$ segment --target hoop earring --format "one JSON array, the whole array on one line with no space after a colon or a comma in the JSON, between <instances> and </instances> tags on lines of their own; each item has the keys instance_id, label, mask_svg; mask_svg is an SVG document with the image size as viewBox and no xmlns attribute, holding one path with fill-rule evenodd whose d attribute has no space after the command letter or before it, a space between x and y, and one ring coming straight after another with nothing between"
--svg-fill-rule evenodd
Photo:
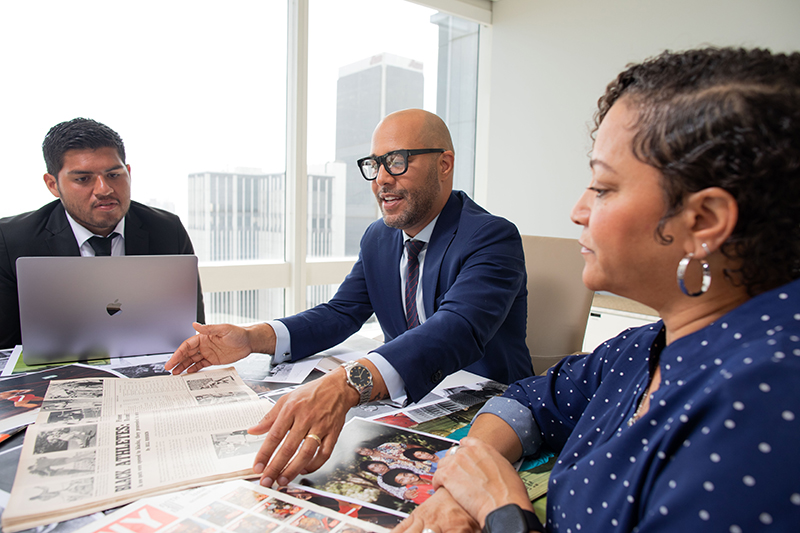
<instances>
[{"instance_id":1,"label":"hoop earring","mask_svg":"<svg viewBox=\"0 0 800 533\"><path fill-rule=\"evenodd\" d=\"M702 282L700 290L694 293L690 293L686 287L684 279L687 268L690 262L694 257L694 253L689 253L683 257L679 263L677 270L677 279L679 288L686 296L695 297L702 295L709 289L711 282L711 272L708 262L704 259L699 259L702 270ZM706 243L701 243L708 256L709 252Z\"/></svg>"}]
</instances>

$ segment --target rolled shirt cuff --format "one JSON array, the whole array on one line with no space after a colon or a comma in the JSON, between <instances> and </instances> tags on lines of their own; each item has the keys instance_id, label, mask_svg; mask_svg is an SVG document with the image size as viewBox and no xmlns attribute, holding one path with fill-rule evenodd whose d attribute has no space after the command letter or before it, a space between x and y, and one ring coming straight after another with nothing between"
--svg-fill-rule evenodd
<instances>
[{"instance_id":1,"label":"rolled shirt cuff","mask_svg":"<svg viewBox=\"0 0 800 533\"><path fill-rule=\"evenodd\" d=\"M529 409L513 399L504 397L494 397L489 399L475 417L476 419L483 414L492 414L499 417L513 429L519 438L523 451L523 457L533 455L538 451L542 444L541 432Z\"/></svg>"}]
</instances>

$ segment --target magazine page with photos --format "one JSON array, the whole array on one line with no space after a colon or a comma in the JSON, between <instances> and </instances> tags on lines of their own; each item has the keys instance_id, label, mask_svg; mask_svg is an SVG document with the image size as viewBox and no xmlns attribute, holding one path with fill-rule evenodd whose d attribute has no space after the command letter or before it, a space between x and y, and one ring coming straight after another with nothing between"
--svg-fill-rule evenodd
<instances>
[{"instance_id":1,"label":"magazine page with photos","mask_svg":"<svg viewBox=\"0 0 800 533\"><path fill-rule=\"evenodd\" d=\"M316 502L317 495L306 491L299 487L284 487L280 490L265 488L255 483L239 480L142 499L105 516L99 520L81 528L75 533L215 533L219 532L242 533L282 533L299 532L322 533L387 533L398 522L389 520L387 526L381 525L374 512L359 514L360 506L322 497ZM325 499L332 501L337 507L319 504Z\"/></svg>"},{"instance_id":2,"label":"magazine page with photos","mask_svg":"<svg viewBox=\"0 0 800 533\"><path fill-rule=\"evenodd\" d=\"M51 382L35 424L28 427L12 491L2 519L3 530L8 533L39 525L52 523L118 506L144 496L235 478L253 477L252 464L264 436L249 435L246 430L260 420L270 408L270 402L262 400L244 384L233 368L173 376L160 376L134 380L119 378L92 378Z\"/></svg>"},{"instance_id":3,"label":"magazine page with photos","mask_svg":"<svg viewBox=\"0 0 800 533\"><path fill-rule=\"evenodd\" d=\"M303 476L298 480L299 484L346 498L352 501L360 501L379 506L394 514L405 517L434 493L432 479L439 461L456 441L363 419L355 418L348 422L343 428L330 459L317 471Z\"/></svg>"}]
</instances>

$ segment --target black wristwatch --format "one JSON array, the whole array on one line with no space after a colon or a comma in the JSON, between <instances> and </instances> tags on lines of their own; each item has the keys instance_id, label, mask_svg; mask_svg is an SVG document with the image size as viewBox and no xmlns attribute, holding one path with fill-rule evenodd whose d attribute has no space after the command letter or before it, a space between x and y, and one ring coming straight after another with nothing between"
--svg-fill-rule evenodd
<instances>
[{"instance_id":1,"label":"black wristwatch","mask_svg":"<svg viewBox=\"0 0 800 533\"><path fill-rule=\"evenodd\" d=\"M482 530L483 533L518 533L543 532L544 528L533 511L523 510L519 505L511 503L500 507L494 510L487 515L485 520L485 524Z\"/></svg>"},{"instance_id":2,"label":"black wristwatch","mask_svg":"<svg viewBox=\"0 0 800 533\"><path fill-rule=\"evenodd\" d=\"M372 375L369 369L356 361L350 361L340 365L345 369L347 383L355 389L359 394L359 401L358 406L370 402L373 385Z\"/></svg>"}]
</instances>

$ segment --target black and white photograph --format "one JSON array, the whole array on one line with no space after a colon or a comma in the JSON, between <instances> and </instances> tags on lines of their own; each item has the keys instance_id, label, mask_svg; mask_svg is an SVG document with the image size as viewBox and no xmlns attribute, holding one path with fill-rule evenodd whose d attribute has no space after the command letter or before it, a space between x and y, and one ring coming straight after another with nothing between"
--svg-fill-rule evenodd
<instances>
[{"instance_id":1,"label":"black and white photograph","mask_svg":"<svg viewBox=\"0 0 800 533\"><path fill-rule=\"evenodd\" d=\"M33 452L35 455L77 449L90 448L96 446L97 430L97 425L84 425L86 426L61 427L39 433L36 439Z\"/></svg>"},{"instance_id":2,"label":"black and white photograph","mask_svg":"<svg viewBox=\"0 0 800 533\"><path fill-rule=\"evenodd\" d=\"M60 399L58 400L46 400L42 402L41 410L49 412L75 410L90 411L100 411L102 407L102 401L98 399Z\"/></svg>"},{"instance_id":3,"label":"black and white photograph","mask_svg":"<svg viewBox=\"0 0 800 533\"><path fill-rule=\"evenodd\" d=\"M215 389L226 386L233 385L234 381L233 376L227 375L226 376L216 377L199 377L196 379L188 379L187 384L188 388L193 391L198 390L204 390Z\"/></svg>"},{"instance_id":4,"label":"black and white photograph","mask_svg":"<svg viewBox=\"0 0 800 533\"><path fill-rule=\"evenodd\" d=\"M63 455L58 457L42 456L37 458L35 464L28 467L28 471L33 474L46 478L56 476L69 476L82 475L94 473L96 461L96 452L92 450L79 452L71 455Z\"/></svg>"},{"instance_id":5,"label":"black and white photograph","mask_svg":"<svg viewBox=\"0 0 800 533\"><path fill-rule=\"evenodd\" d=\"M221 392L212 392L195 395L195 399L199 405L204 405L226 403L241 401L245 401L250 398L247 394L233 391L225 391Z\"/></svg>"},{"instance_id":6,"label":"black and white photograph","mask_svg":"<svg viewBox=\"0 0 800 533\"><path fill-rule=\"evenodd\" d=\"M266 435L251 435L245 430L239 430L229 433L212 434L211 436L214 448L218 458L223 459L257 452Z\"/></svg>"},{"instance_id":7,"label":"black and white photograph","mask_svg":"<svg viewBox=\"0 0 800 533\"><path fill-rule=\"evenodd\" d=\"M29 497L30 501L40 501L44 502L53 501L72 502L81 500L92 496L94 489L94 477L85 477L87 478L72 479L63 483L54 483L51 481L44 485L38 485L33 488L39 492Z\"/></svg>"},{"instance_id":8,"label":"black and white photograph","mask_svg":"<svg viewBox=\"0 0 800 533\"><path fill-rule=\"evenodd\" d=\"M47 424L73 424L84 423L88 420L92 420L99 419L102 411L99 405L98 406L86 409L77 408L60 411L50 411L47 417Z\"/></svg>"},{"instance_id":9,"label":"black and white photograph","mask_svg":"<svg viewBox=\"0 0 800 533\"><path fill-rule=\"evenodd\" d=\"M48 390L48 400L84 398L98 398L102 397L103 389L103 381L100 379L86 379L84 380L57 381L50 383Z\"/></svg>"}]
</instances>

